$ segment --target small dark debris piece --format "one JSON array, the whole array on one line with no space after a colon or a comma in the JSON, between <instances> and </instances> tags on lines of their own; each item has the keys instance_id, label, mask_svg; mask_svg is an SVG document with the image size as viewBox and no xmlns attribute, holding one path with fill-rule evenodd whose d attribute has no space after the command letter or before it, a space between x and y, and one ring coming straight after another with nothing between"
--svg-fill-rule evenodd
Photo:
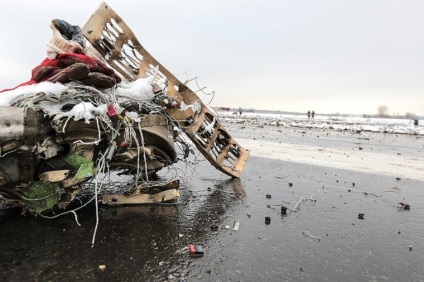
<instances>
[{"instance_id":1,"label":"small dark debris piece","mask_svg":"<svg viewBox=\"0 0 424 282\"><path fill-rule=\"evenodd\" d=\"M412 251L413 248L410 244L409 249L409 251Z\"/></svg>"},{"instance_id":2,"label":"small dark debris piece","mask_svg":"<svg viewBox=\"0 0 424 282\"><path fill-rule=\"evenodd\" d=\"M207 191L211 191L212 189L213 188L209 187L208 186Z\"/></svg>"},{"instance_id":3,"label":"small dark debris piece","mask_svg":"<svg viewBox=\"0 0 424 282\"><path fill-rule=\"evenodd\" d=\"M289 187L292 187L293 185L293 183L289 182Z\"/></svg>"},{"instance_id":4,"label":"small dark debris piece","mask_svg":"<svg viewBox=\"0 0 424 282\"><path fill-rule=\"evenodd\" d=\"M212 231L217 231L219 229L218 225L212 225L211 228Z\"/></svg>"},{"instance_id":5,"label":"small dark debris piece","mask_svg":"<svg viewBox=\"0 0 424 282\"><path fill-rule=\"evenodd\" d=\"M352 186L355 187L355 183L352 183Z\"/></svg>"},{"instance_id":6,"label":"small dark debris piece","mask_svg":"<svg viewBox=\"0 0 424 282\"><path fill-rule=\"evenodd\" d=\"M410 204L409 204L405 202L402 201L400 202L399 203L404 210L410 210Z\"/></svg>"},{"instance_id":7,"label":"small dark debris piece","mask_svg":"<svg viewBox=\"0 0 424 282\"><path fill-rule=\"evenodd\" d=\"M268 216L266 217L265 218L265 224L268 225L270 224L271 220L272 219Z\"/></svg>"},{"instance_id":8,"label":"small dark debris piece","mask_svg":"<svg viewBox=\"0 0 424 282\"><path fill-rule=\"evenodd\" d=\"M402 179L398 177L397 178L396 176L396 180L399 181Z\"/></svg>"},{"instance_id":9,"label":"small dark debris piece","mask_svg":"<svg viewBox=\"0 0 424 282\"><path fill-rule=\"evenodd\" d=\"M348 189L348 192L351 192L351 189Z\"/></svg>"},{"instance_id":10,"label":"small dark debris piece","mask_svg":"<svg viewBox=\"0 0 424 282\"><path fill-rule=\"evenodd\" d=\"M359 147L359 150L363 150L363 148L361 147Z\"/></svg>"},{"instance_id":11,"label":"small dark debris piece","mask_svg":"<svg viewBox=\"0 0 424 282\"><path fill-rule=\"evenodd\" d=\"M185 122L187 126L193 124L194 122L193 118L190 116L185 120Z\"/></svg>"},{"instance_id":12,"label":"small dark debris piece","mask_svg":"<svg viewBox=\"0 0 424 282\"><path fill-rule=\"evenodd\" d=\"M282 215L286 215L287 213L287 207L283 206L281 206L281 213Z\"/></svg>"},{"instance_id":13,"label":"small dark debris piece","mask_svg":"<svg viewBox=\"0 0 424 282\"><path fill-rule=\"evenodd\" d=\"M358 219L362 219L363 221L364 217L364 213L359 213L358 215Z\"/></svg>"},{"instance_id":14,"label":"small dark debris piece","mask_svg":"<svg viewBox=\"0 0 424 282\"><path fill-rule=\"evenodd\" d=\"M271 199L271 195L269 194L267 194L266 197L267 199Z\"/></svg>"},{"instance_id":15,"label":"small dark debris piece","mask_svg":"<svg viewBox=\"0 0 424 282\"><path fill-rule=\"evenodd\" d=\"M298 269L302 272L303 272L303 268L301 267Z\"/></svg>"}]
</instances>

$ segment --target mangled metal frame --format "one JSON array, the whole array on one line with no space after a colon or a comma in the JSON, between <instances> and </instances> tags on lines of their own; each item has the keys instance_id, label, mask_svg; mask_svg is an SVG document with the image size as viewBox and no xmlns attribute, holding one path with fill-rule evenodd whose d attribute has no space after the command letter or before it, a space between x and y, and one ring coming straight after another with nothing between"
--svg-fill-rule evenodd
<instances>
[{"instance_id":1,"label":"mangled metal frame","mask_svg":"<svg viewBox=\"0 0 424 282\"><path fill-rule=\"evenodd\" d=\"M174 139L172 122L163 115L151 114L142 116L136 124L138 130L133 137L140 140L136 143L142 143L141 147L125 149L120 153L116 148L112 151L112 146L98 140L100 135L105 135L105 131L100 132L99 124L94 123L86 124L81 121L66 119L53 120L45 117L38 104L30 104L35 107L3 107L5 114L0 117L0 148L1 152L0 159L0 193L6 205L23 207L33 213L40 213L56 205L60 208L65 208L81 190L84 183L98 173L98 168L93 166L95 159L94 149L114 156L114 161L108 160L110 169L126 169L131 168L133 176L138 164L138 154L144 154L144 169L137 171L137 175L146 171L142 181L138 181L136 175L136 185L126 195L132 198L131 203L157 203L172 200L178 197L178 186L179 180L174 180L163 183L148 182L148 175L176 161L177 157L174 147ZM122 143L125 139L124 134L119 134L114 138L112 143ZM64 154L58 154L66 143L70 147L69 151ZM139 194L142 190L145 194L157 196L146 198ZM19 97L14 103L23 104ZM127 125L133 127L132 122Z\"/></svg>"},{"instance_id":2,"label":"mangled metal frame","mask_svg":"<svg viewBox=\"0 0 424 282\"><path fill-rule=\"evenodd\" d=\"M166 96L163 101L167 114L177 122L198 149L215 168L232 177L240 177L244 169L250 152L239 145L236 141L218 120L216 114L208 108L190 88L179 80L150 54L139 42L135 35L122 19L106 3L102 3L83 28L83 34L90 41L92 45L111 66L128 80L136 80L137 78L154 76L156 81L166 81ZM181 105L193 105L181 111Z\"/></svg>"},{"instance_id":3,"label":"mangled metal frame","mask_svg":"<svg viewBox=\"0 0 424 282\"><path fill-rule=\"evenodd\" d=\"M160 105L166 116L165 120L158 119L158 115L146 115L143 121L138 123L138 128L151 137L150 144L160 144L159 147L144 146L145 140L141 139L145 161L144 167L148 167L146 155L153 154L154 149L161 156L168 156L168 165L178 159L172 154L174 138L169 139L169 132L162 127L169 127L169 118L187 136L210 163L219 170L232 177L240 177L248 159L249 151L239 145L219 121L215 113L206 106L197 95L164 67L143 48L133 33L121 18L106 4L102 3L83 28L84 35L91 43L91 51L101 55L106 62L125 78L130 81L148 77L153 78L152 84L156 94L155 102ZM97 174L97 168L93 167L94 145L75 144L76 140L89 143L96 139L97 131L90 125L81 132L81 122L67 120L43 127L42 124L50 121L42 117L42 113L38 109L25 106L22 100L16 99L11 105L17 107L15 111L22 112L22 124L26 126L25 132L19 132L23 138L10 135L11 131L0 130L0 134L8 140L0 139L0 157L19 149L19 160L23 163L18 183L19 189L7 187L6 176L0 174L0 193L7 205L26 207L25 201L31 201L31 212L40 213L57 203L59 208L65 208L81 190L83 183ZM122 194L104 194L102 200L103 204L110 205L153 203L160 203L176 199L179 195L179 180L172 180L165 183L159 183L136 180L136 186L129 192ZM72 166L72 169L58 167L39 173L39 181L34 181L37 158L34 153L46 160L55 157L61 149L59 145L43 131L55 129L57 133L66 130L68 134L60 141L70 144L71 152L65 157L65 161ZM135 150L120 155L122 162L117 161L110 163L116 167L129 166L127 162L140 153L140 147ZM117 151L117 142L123 141L118 139L107 145L103 144L103 150L108 162ZM35 93L33 102L39 102L46 98L44 93ZM150 172L163 167L163 163L157 164L150 162ZM124 113L117 113L121 120L128 121ZM8 128L9 119L3 117L2 121ZM40 135L44 136L44 141L38 142ZM60 195L62 189L68 189L65 194ZM157 148L165 148L164 152ZM12 127L13 130L22 131ZM148 180L147 168L146 179Z\"/></svg>"}]
</instances>

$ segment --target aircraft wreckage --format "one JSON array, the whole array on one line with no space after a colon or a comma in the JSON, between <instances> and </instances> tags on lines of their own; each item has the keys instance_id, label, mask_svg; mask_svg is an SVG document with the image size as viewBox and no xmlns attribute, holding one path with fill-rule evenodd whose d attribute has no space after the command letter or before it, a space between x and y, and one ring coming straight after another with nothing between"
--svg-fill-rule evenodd
<instances>
[{"instance_id":1,"label":"aircraft wreckage","mask_svg":"<svg viewBox=\"0 0 424 282\"><path fill-rule=\"evenodd\" d=\"M179 179L161 180L156 177L158 171L194 153L194 146L215 168L232 177L240 177L248 159L249 151L240 146L219 121L215 112L206 106L188 86L180 81L145 50L125 23L106 3L102 3L82 29L63 20L54 19L50 25L54 35L47 46L47 58L32 70L31 80L11 89L0 91L0 198L5 206L23 207L23 211L35 214L43 214L66 208L85 189L94 189L95 199L110 205L160 203L175 200L179 195ZM105 188L114 170L129 175L126 191L120 194L108 193Z\"/></svg>"}]
</instances>

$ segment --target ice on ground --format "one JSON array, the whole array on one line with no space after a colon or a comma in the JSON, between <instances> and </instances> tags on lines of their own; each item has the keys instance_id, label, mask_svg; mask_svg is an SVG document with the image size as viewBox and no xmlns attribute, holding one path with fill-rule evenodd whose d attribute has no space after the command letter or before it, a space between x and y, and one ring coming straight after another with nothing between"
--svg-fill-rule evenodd
<instances>
[{"instance_id":1,"label":"ice on ground","mask_svg":"<svg viewBox=\"0 0 424 282\"><path fill-rule=\"evenodd\" d=\"M238 139L237 140L244 148L249 148L251 156L273 159L290 162L350 170L354 171L372 173L391 176L395 175L402 177L411 179L422 180L424 168L424 158L418 157L413 158L406 156L360 151L351 151L335 148L325 148L318 146L313 146L273 142L248 139Z\"/></svg>"}]
</instances>

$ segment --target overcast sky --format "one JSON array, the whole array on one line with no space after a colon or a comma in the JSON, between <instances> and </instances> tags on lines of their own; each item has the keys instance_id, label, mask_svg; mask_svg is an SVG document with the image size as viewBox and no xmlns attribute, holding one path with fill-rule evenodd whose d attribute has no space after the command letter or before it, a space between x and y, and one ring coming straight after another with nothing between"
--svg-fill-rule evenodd
<instances>
[{"instance_id":1,"label":"overcast sky","mask_svg":"<svg viewBox=\"0 0 424 282\"><path fill-rule=\"evenodd\" d=\"M216 94L211 106L222 106L305 112L312 109L317 113L376 114L378 106L385 105L389 108L389 114L403 114L407 111L424 116L424 0L241 0L212 1L164 0L139 1L109 0L108 4L123 18L147 50L167 68L183 81L197 76L199 85ZM0 2L0 89L12 87L29 79L32 69L46 57L45 48L52 35L49 25L52 19L58 18L82 27L102 1L22 0ZM188 84L195 90L196 84ZM203 97L206 103L210 97Z\"/></svg>"}]
</instances>

